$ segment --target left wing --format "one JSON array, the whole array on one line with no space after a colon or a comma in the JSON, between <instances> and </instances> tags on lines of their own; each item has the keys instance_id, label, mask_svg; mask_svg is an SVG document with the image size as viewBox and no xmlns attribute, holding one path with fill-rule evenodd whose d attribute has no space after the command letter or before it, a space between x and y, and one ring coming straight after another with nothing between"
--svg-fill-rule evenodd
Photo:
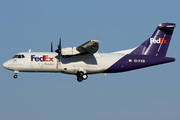
<instances>
[{"instance_id":1,"label":"left wing","mask_svg":"<svg viewBox=\"0 0 180 120\"><path fill-rule=\"evenodd\" d=\"M99 45L100 41L96 40L91 40L87 42L76 48L76 50L80 52L81 53L86 53L93 54L97 52L99 48Z\"/></svg>"}]
</instances>

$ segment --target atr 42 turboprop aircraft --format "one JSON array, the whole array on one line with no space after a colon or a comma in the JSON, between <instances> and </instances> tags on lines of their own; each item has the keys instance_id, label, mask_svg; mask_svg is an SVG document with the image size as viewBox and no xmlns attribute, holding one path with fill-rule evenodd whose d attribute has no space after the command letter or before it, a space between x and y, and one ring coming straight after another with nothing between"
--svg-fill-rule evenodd
<instances>
[{"instance_id":1,"label":"atr 42 turboprop aircraft","mask_svg":"<svg viewBox=\"0 0 180 120\"><path fill-rule=\"evenodd\" d=\"M77 76L77 80L80 82L88 78L88 74L105 73L112 73L128 71L132 70L151 66L166 63L175 61L175 58L165 57L168 49L175 25L174 23L163 23L158 25L158 26L150 38L149 38L137 47L131 49L120 51L109 53L97 53L99 46L100 41L96 40L91 40L82 45L78 47L61 48L61 39L59 42L58 48L54 53L52 47L52 42L51 45L51 52L24 52L16 54L13 58L5 62L2 66L8 69L14 71L14 78L18 78L17 74L20 72L52 72L69 74L73 74Z\"/></svg>"}]
</instances>

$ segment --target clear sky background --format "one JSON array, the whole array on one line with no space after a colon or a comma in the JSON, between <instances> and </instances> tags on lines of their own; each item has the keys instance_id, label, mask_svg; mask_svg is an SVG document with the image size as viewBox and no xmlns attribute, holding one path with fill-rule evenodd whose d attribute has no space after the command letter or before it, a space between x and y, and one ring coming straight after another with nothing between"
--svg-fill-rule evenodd
<instances>
[{"instance_id":1,"label":"clear sky background","mask_svg":"<svg viewBox=\"0 0 180 120\"><path fill-rule=\"evenodd\" d=\"M13 56L19 52L25 52L31 49L38 52L50 51L50 41L54 43L55 50L60 36L62 39L62 47L78 46L89 40L94 39L101 41L99 52L112 52L132 48L137 46L151 36L158 24L165 22L177 23L167 55L167 56L176 58L176 62L141 69L122 73L111 74L103 75L105 74L90 75L88 79L80 83L76 81L76 76L57 73L20 73L18 79L14 81L13 72L0 67L0 120L176 120L180 119L180 80L179 76L180 42L180 0L153 0L149 1L141 0L50 0L0 0L0 52L1 56L0 63L2 64Z\"/></svg>"}]
</instances>

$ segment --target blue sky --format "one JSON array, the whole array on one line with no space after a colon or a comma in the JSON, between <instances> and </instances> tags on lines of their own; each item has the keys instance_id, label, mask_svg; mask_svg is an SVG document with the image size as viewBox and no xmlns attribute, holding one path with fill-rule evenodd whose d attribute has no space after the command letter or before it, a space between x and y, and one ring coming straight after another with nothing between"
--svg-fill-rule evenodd
<instances>
[{"instance_id":1,"label":"blue sky","mask_svg":"<svg viewBox=\"0 0 180 120\"><path fill-rule=\"evenodd\" d=\"M159 120L180 119L180 89L179 87L180 83L178 75L180 63L179 48L180 18L179 14L180 8L180 4L179 0L157 0L145 1L141 0L137 1L129 0L93 0L89 1L77 0L55 0L51 1L45 0L33 0L29 1L25 0L7 0L9 1L2 0L0 2L0 52L1 56L0 63L3 63L17 53L27 51L30 49L33 51L50 51L50 42L54 42L54 50L56 47L60 36L62 37L62 47L78 46L91 39L96 39L101 41L99 52L110 52L132 48L138 45L150 37L158 24L165 22L177 23L167 55L167 56L176 58L176 62L122 73L108 74L105 76L102 74L90 75L88 79L80 83L76 81L76 77L72 75L49 73L20 73L17 80L13 80L13 72L7 70L0 66L1 75L0 78L0 120L47 120L51 119L56 120L79 120L83 119L90 120L108 120L112 119L131 120Z\"/></svg>"}]
</instances>

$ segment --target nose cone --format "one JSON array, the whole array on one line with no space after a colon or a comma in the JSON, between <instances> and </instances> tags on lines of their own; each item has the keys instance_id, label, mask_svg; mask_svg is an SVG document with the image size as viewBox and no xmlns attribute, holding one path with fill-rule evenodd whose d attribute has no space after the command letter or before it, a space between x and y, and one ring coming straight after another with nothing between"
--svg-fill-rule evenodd
<instances>
[{"instance_id":1,"label":"nose cone","mask_svg":"<svg viewBox=\"0 0 180 120\"><path fill-rule=\"evenodd\" d=\"M8 65L9 67L8 62L4 62L6 63L3 63L3 67L7 69L8 69Z\"/></svg>"}]
</instances>

